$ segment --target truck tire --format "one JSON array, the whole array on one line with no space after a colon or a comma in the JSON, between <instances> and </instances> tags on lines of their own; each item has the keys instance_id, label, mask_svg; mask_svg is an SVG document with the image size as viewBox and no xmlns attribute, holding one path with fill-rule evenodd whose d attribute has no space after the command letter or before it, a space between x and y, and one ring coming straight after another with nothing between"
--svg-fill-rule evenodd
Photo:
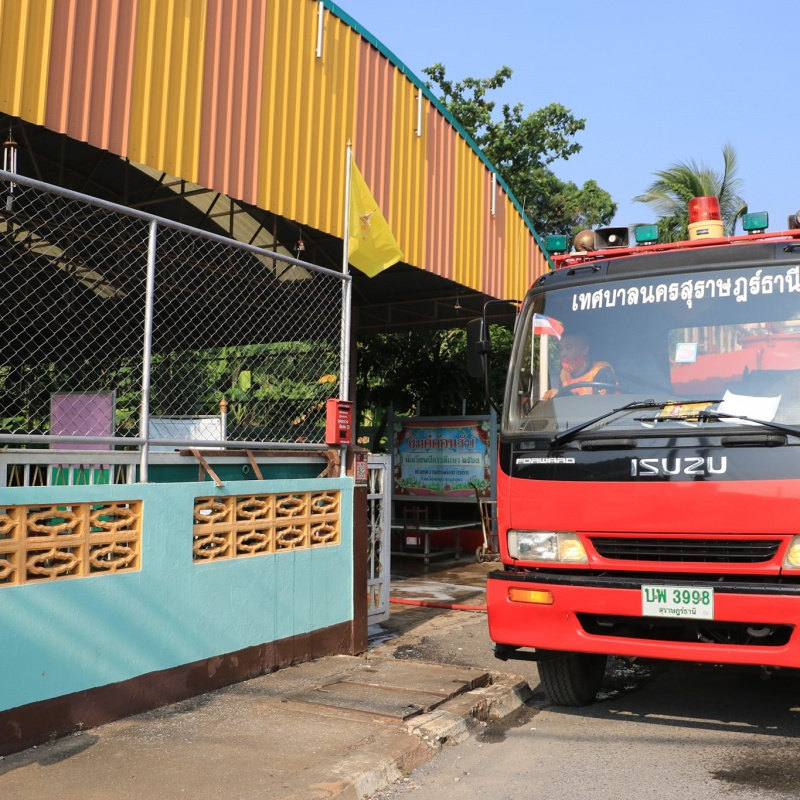
<instances>
[{"instance_id":1,"label":"truck tire","mask_svg":"<svg viewBox=\"0 0 800 800\"><path fill-rule=\"evenodd\" d=\"M598 654L569 653L564 655L539 660L537 666L542 686L550 701L556 705L571 706L584 706L590 704L594 699L602 684L607 660L607 656Z\"/></svg>"}]
</instances>

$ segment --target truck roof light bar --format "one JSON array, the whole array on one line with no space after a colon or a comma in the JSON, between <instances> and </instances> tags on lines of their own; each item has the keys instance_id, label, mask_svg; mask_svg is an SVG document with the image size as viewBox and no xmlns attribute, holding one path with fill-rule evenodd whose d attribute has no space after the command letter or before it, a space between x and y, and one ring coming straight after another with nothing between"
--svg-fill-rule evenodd
<instances>
[{"instance_id":1,"label":"truck roof light bar","mask_svg":"<svg viewBox=\"0 0 800 800\"><path fill-rule=\"evenodd\" d=\"M589 264L596 261L627 257L644 252L662 252L725 245L734 246L746 243L751 245L754 240L784 242L788 247L800 249L800 224L797 228L786 231L755 233L751 235L740 235L718 239L711 238L676 242L665 242L626 248L613 248L595 251L591 249L554 256L553 259L556 269Z\"/></svg>"},{"instance_id":2,"label":"truck roof light bar","mask_svg":"<svg viewBox=\"0 0 800 800\"><path fill-rule=\"evenodd\" d=\"M768 226L769 222L768 212L755 212L745 214L742 219L742 224L743 230L750 234L763 233Z\"/></svg>"},{"instance_id":3,"label":"truck roof light bar","mask_svg":"<svg viewBox=\"0 0 800 800\"><path fill-rule=\"evenodd\" d=\"M702 238L718 238L724 236L724 229L721 217L719 198L715 196L703 196L689 199L689 222L688 229L690 241Z\"/></svg>"},{"instance_id":4,"label":"truck roof light bar","mask_svg":"<svg viewBox=\"0 0 800 800\"><path fill-rule=\"evenodd\" d=\"M567 239L566 235L547 235L545 238L545 248L549 254L556 254L565 253L567 250Z\"/></svg>"},{"instance_id":5,"label":"truck roof light bar","mask_svg":"<svg viewBox=\"0 0 800 800\"><path fill-rule=\"evenodd\" d=\"M637 245L650 245L658 243L658 226L651 224L649 225L640 225L635 227L635 240Z\"/></svg>"}]
</instances>

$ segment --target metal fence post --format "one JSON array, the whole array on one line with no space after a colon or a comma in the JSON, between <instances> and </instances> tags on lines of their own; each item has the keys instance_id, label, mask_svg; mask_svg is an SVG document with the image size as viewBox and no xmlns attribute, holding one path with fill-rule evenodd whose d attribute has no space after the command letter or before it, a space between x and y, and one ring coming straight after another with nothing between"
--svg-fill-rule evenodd
<instances>
[{"instance_id":1,"label":"metal fence post","mask_svg":"<svg viewBox=\"0 0 800 800\"><path fill-rule=\"evenodd\" d=\"M140 482L148 482L148 467L150 443L149 432L150 407L149 409L152 357L153 317L155 277L157 230L157 221L151 220L149 228L148 251L143 348L142 381L140 416L140 437L145 440L141 447L140 460Z\"/></svg>"}]
</instances>

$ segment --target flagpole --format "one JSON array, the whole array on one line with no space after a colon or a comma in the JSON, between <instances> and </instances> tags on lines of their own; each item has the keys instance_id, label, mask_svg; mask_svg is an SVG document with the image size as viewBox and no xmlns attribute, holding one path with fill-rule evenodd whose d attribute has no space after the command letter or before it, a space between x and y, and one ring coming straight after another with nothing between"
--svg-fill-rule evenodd
<instances>
[{"instance_id":1,"label":"flagpole","mask_svg":"<svg viewBox=\"0 0 800 800\"><path fill-rule=\"evenodd\" d=\"M348 139L346 151L343 239L342 284L342 318L340 340L340 383L339 394L340 400L349 400L350 366L351 335L352 280L349 274L349 245L350 195L352 152L351 143ZM340 474L343 478L346 474L347 446L343 446L340 452ZM357 428L354 417L352 434L354 435Z\"/></svg>"},{"instance_id":2,"label":"flagpole","mask_svg":"<svg viewBox=\"0 0 800 800\"><path fill-rule=\"evenodd\" d=\"M350 350L349 344L350 334L352 294L352 280L342 280L342 319L340 361L341 372L340 377L340 399L347 400L349 396ZM351 165L352 161L351 143L348 139L346 151L345 188L344 207L343 252L342 275L349 276L349 237Z\"/></svg>"}]
</instances>

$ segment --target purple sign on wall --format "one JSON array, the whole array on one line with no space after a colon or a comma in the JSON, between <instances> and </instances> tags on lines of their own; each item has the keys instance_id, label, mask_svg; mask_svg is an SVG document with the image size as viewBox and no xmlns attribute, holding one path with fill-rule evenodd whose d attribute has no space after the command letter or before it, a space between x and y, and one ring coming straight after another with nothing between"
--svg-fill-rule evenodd
<instances>
[{"instance_id":1,"label":"purple sign on wall","mask_svg":"<svg viewBox=\"0 0 800 800\"><path fill-rule=\"evenodd\" d=\"M56 394L51 397L51 435L90 436L110 436L114 435L115 392L106 393ZM110 445L67 443L52 443L50 449L87 450L98 450L111 449Z\"/></svg>"}]
</instances>

